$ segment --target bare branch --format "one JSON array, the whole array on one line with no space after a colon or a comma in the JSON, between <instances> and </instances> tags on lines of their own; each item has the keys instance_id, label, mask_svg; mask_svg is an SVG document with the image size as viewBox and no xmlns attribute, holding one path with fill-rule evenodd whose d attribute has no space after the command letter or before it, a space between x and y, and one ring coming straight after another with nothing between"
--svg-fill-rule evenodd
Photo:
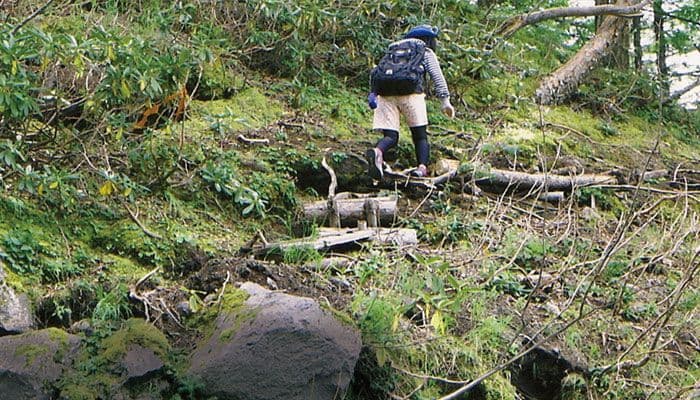
<instances>
[{"instance_id":1,"label":"bare branch","mask_svg":"<svg viewBox=\"0 0 700 400\"><path fill-rule=\"evenodd\" d=\"M503 24L498 33L506 38L512 35L521 28L547 20L568 17L581 17L590 16L613 15L621 17L636 17L643 8L651 2L651 0L644 0L638 4L629 6L613 5L605 5L578 7L565 7L549 9L517 16L510 19Z\"/></svg>"},{"instance_id":2,"label":"bare branch","mask_svg":"<svg viewBox=\"0 0 700 400\"><path fill-rule=\"evenodd\" d=\"M24 19L21 23L14 27L12 31L11 32L13 35L17 33L20 29L30 21L42 13L52 4L54 0L48 0L45 4L36 10L30 15Z\"/></svg>"}]
</instances>

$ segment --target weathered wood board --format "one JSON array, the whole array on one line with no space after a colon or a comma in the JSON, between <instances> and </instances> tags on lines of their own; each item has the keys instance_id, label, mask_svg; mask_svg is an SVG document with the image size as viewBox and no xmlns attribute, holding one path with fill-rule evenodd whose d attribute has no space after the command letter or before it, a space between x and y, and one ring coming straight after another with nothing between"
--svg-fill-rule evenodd
<instances>
[{"instance_id":1,"label":"weathered wood board","mask_svg":"<svg viewBox=\"0 0 700 400\"><path fill-rule=\"evenodd\" d=\"M318 237L300 239L274 243L266 243L253 248L253 252L258 255L266 254L274 251L285 250L296 247L309 247L319 251L326 251L336 249L340 247L358 245L364 242L376 242L385 244L401 246L408 245L413 245L418 243L417 233L414 229L398 228L369 228L365 229L351 228L343 228L339 229L329 228L321 228Z\"/></svg>"}]
</instances>

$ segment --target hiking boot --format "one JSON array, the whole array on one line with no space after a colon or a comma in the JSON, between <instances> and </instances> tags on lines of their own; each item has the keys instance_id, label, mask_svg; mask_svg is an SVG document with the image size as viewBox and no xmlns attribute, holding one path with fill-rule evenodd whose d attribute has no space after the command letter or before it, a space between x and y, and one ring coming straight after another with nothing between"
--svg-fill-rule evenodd
<instances>
[{"instance_id":1,"label":"hiking boot","mask_svg":"<svg viewBox=\"0 0 700 400\"><path fill-rule=\"evenodd\" d=\"M410 172L410 175L414 177L419 177L423 178L428 176L428 173L427 168L424 164L420 164L420 165Z\"/></svg>"},{"instance_id":2,"label":"hiking boot","mask_svg":"<svg viewBox=\"0 0 700 400\"><path fill-rule=\"evenodd\" d=\"M373 179L380 180L383 178L383 156L381 150L374 148L366 151L365 155L369 165L368 168L368 173Z\"/></svg>"}]
</instances>

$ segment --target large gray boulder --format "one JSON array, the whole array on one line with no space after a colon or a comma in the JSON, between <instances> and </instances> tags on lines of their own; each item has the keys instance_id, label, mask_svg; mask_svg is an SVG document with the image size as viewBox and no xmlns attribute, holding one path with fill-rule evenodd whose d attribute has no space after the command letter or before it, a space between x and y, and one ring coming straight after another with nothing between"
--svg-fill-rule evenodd
<instances>
[{"instance_id":1,"label":"large gray boulder","mask_svg":"<svg viewBox=\"0 0 700 400\"><path fill-rule=\"evenodd\" d=\"M34 318L31 309L31 304L28 298L25 294L18 294L10 287L5 282L5 274L2 263L0 263L0 336L7 334L13 334L26 332L35 328Z\"/></svg>"},{"instance_id":2,"label":"large gray boulder","mask_svg":"<svg viewBox=\"0 0 700 400\"><path fill-rule=\"evenodd\" d=\"M319 307L318 303L311 299L269 291L253 283L245 283L240 287L250 295L243 305L230 310L220 312L216 320L213 334L198 345L192 355L189 373L203 383L208 395L216 396L222 399L247 400L307 400L311 399L326 400L342 398L351 379L361 346L360 334L356 329L340 322Z\"/></svg>"},{"instance_id":3,"label":"large gray boulder","mask_svg":"<svg viewBox=\"0 0 700 400\"><path fill-rule=\"evenodd\" d=\"M68 369L80 346L81 338L54 328L51 328L17 335L0 337L0 398L18 400L50 399L52 395L52 385L56 383Z\"/></svg>"}]
</instances>

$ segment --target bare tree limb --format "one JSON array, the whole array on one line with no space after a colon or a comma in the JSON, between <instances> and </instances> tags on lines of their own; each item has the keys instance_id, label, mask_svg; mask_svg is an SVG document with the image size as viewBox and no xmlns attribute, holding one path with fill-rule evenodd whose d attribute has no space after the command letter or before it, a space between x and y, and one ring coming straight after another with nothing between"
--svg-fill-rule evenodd
<instances>
[{"instance_id":1,"label":"bare tree limb","mask_svg":"<svg viewBox=\"0 0 700 400\"><path fill-rule=\"evenodd\" d=\"M682 280L676 287L669 297L673 297L674 299L667 309L654 320L636 339L630 347L618 357L617 363L600 368L600 374L604 374L612 370L618 371L633 368L640 367L647 363L651 357L651 353L647 353L643 358L637 361L622 361L639 343L643 338L649 334L654 327L659 327L654 336L650 349L652 351L656 349L661 335L662 329L666 327L671 315L675 312L684 292L686 288L693 280L700 267L698 260L700 256L700 247L698 247L689 263L689 270Z\"/></svg>"},{"instance_id":2,"label":"bare tree limb","mask_svg":"<svg viewBox=\"0 0 700 400\"><path fill-rule=\"evenodd\" d=\"M569 17L599 16L604 15L613 15L621 17L632 17L639 16L639 12L652 1L650 0L644 0L638 4L629 6L615 5L606 5L575 7L565 7L549 9L517 16L512 18L505 22L498 32L501 35L506 38L512 35L520 29L526 26L535 24L545 20Z\"/></svg>"},{"instance_id":3,"label":"bare tree limb","mask_svg":"<svg viewBox=\"0 0 700 400\"><path fill-rule=\"evenodd\" d=\"M495 169L491 169L488 173L486 177L476 179L477 184L481 185L486 184L501 186L506 186L513 189L522 190L531 190L539 188L546 188L547 191L568 191L572 190L576 187L610 184L614 183L618 180L613 176L607 175L583 174L579 175L568 176L549 174L531 174L523 172Z\"/></svg>"},{"instance_id":4,"label":"bare tree limb","mask_svg":"<svg viewBox=\"0 0 700 400\"><path fill-rule=\"evenodd\" d=\"M132 220L139 226L146 235L152 238L160 240L164 240L162 236L150 230L138 219L138 215L133 212L128 206L125 202L123 205L124 207L127 211Z\"/></svg>"}]
</instances>

